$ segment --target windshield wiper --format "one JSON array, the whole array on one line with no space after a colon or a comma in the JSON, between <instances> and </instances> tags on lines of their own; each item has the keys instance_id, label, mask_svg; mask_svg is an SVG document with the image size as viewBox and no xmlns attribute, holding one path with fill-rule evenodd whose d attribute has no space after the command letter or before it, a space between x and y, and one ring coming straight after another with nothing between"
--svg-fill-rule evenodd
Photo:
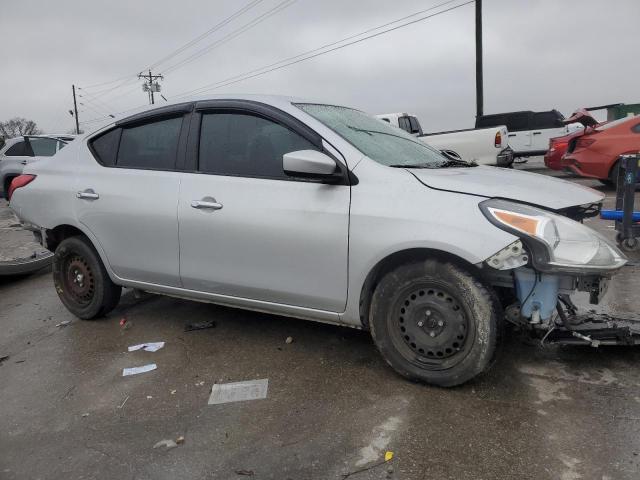
<instances>
[{"instance_id":1,"label":"windshield wiper","mask_svg":"<svg viewBox=\"0 0 640 480\"><path fill-rule=\"evenodd\" d=\"M440 164L435 165L425 164L391 164L393 165L388 165L389 167L396 168L407 168L424 169L437 168L441 166Z\"/></svg>"},{"instance_id":2,"label":"windshield wiper","mask_svg":"<svg viewBox=\"0 0 640 480\"><path fill-rule=\"evenodd\" d=\"M477 164L469 162L462 160L452 159L448 159L448 160L438 165L437 168L460 167L472 167L477 166Z\"/></svg>"}]
</instances>

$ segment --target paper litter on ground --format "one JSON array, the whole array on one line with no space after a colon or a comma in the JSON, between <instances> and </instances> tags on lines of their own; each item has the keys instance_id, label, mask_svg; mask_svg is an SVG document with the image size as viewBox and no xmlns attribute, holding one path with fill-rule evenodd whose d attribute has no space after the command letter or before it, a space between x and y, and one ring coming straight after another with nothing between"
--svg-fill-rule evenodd
<instances>
[{"instance_id":1,"label":"paper litter on ground","mask_svg":"<svg viewBox=\"0 0 640 480\"><path fill-rule=\"evenodd\" d=\"M140 344L137 345L129 346L128 349L129 352L136 351L142 349L149 352L155 352L164 347L165 342L149 342Z\"/></svg>"},{"instance_id":2,"label":"paper litter on ground","mask_svg":"<svg viewBox=\"0 0 640 480\"><path fill-rule=\"evenodd\" d=\"M268 383L268 379L261 379L257 380L221 384L214 384L211 393L208 403L210 405L241 401L263 399L267 397Z\"/></svg>"},{"instance_id":3,"label":"paper litter on ground","mask_svg":"<svg viewBox=\"0 0 640 480\"><path fill-rule=\"evenodd\" d=\"M154 370L158 367L155 363L151 363L153 364L150 364L138 367L124 368L122 374L122 376L126 376L144 373Z\"/></svg>"}]
</instances>

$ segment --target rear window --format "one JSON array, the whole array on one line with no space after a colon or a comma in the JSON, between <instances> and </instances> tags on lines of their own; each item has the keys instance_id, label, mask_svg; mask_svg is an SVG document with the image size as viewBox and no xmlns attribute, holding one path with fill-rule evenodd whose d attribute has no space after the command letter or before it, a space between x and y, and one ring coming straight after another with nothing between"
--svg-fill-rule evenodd
<instances>
[{"instance_id":1,"label":"rear window","mask_svg":"<svg viewBox=\"0 0 640 480\"><path fill-rule=\"evenodd\" d=\"M597 127L596 130L601 131L606 130L610 128L615 127L625 122L629 121L631 117L626 117L619 119L609 122Z\"/></svg>"}]
</instances>

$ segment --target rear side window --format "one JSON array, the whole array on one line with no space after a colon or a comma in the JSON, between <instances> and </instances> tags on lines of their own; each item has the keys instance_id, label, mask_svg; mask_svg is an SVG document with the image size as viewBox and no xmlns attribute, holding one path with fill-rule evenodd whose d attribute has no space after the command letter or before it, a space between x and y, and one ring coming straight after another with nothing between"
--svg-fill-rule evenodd
<instances>
[{"instance_id":1,"label":"rear side window","mask_svg":"<svg viewBox=\"0 0 640 480\"><path fill-rule=\"evenodd\" d=\"M20 141L8 148L4 154L6 156L32 156L32 153L29 151L28 147L24 141Z\"/></svg>"},{"instance_id":2,"label":"rear side window","mask_svg":"<svg viewBox=\"0 0 640 480\"><path fill-rule=\"evenodd\" d=\"M399 127L404 130L408 132L410 132L411 127L410 126L409 121L407 117L400 117L398 120Z\"/></svg>"},{"instance_id":3,"label":"rear side window","mask_svg":"<svg viewBox=\"0 0 640 480\"><path fill-rule=\"evenodd\" d=\"M115 166L118 148L120 139L121 129L117 128L99 136L91 142L92 149L94 154L102 165L107 166Z\"/></svg>"},{"instance_id":4,"label":"rear side window","mask_svg":"<svg viewBox=\"0 0 640 480\"><path fill-rule=\"evenodd\" d=\"M530 129L544 129L559 128L564 126L561 119L557 113L553 111L547 112L538 112L533 114L531 120L530 125Z\"/></svg>"},{"instance_id":5,"label":"rear side window","mask_svg":"<svg viewBox=\"0 0 640 480\"><path fill-rule=\"evenodd\" d=\"M416 117L412 116L410 118L409 116L410 128L411 128L410 133L422 133L420 129L420 125Z\"/></svg>"},{"instance_id":6,"label":"rear side window","mask_svg":"<svg viewBox=\"0 0 640 480\"><path fill-rule=\"evenodd\" d=\"M524 131L529 129L529 113L516 113L508 115L507 119L506 124L508 131L513 132L520 131Z\"/></svg>"},{"instance_id":7,"label":"rear side window","mask_svg":"<svg viewBox=\"0 0 640 480\"><path fill-rule=\"evenodd\" d=\"M118 152L116 161L116 165L120 167L169 170L175 169L177 148L182 125L183 117L177 117L153 122L122 129Z\"/></svg>"},{"instance_id":8,"label":"rear side window","mask_svg":"<svg viewBox=\"0 0 640 480\"><path fill-rule=\"evenodd\" d=\"M29 137L28 140L32 150L34 156L46 156L44 157L52 156L56 153L56 149L58 141L55 139L47 138Z\"/></svg>"},{"instance_id":9,"label":"rear side window","mask_svg":"<svg viewBox=\"0 0 640 480\"><path fill-rule=\"evenodd\" d=\"M489 128L489 127L505 125L507 124L507 115L490 115L488 116L482 116L476 120L476 128Z\"/></svg>"},{"instance_id":10,"label":"rear side window","mask_svg":"<svg viewBox=\"0 0 640 480\"><path fill-rule=\"evenodd\" d=\"M297 150L318 150L311 142L286 127L265 118L248 114L220 113L203 113L201 126L199 152L199 168L201 172L225 175L274 178L290 178L283 172L283 155Z\"/></svg>"}]
</instances>

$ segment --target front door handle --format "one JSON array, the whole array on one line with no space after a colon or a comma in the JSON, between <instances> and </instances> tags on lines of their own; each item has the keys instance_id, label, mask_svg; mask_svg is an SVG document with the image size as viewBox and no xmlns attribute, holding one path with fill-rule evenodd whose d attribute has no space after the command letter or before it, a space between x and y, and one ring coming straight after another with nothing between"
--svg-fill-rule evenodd
<instances>
[{"instance_id":1,"label":"front door handle","mask_svg":"<svg viewBox=\"0 0 640 480\"><path fill-rule=\"evenodd\" d=\"M80 199L96 200L99 199L99 194L97 194L94 190L90 189L85 189L87 190L77 192L76 196Z\"/></svg>"},{"instance_id":2,"label":"front door handle","mask_svg":"<svg viewBox=\"0 0 640 480\"><path fill-rule=\"evenodd\" d=\"M533 132L533 135L539 135L543 132L539 131L535 131L537 132Z\"/></svg>"},{"instance_id":3,"label":"front door handle","mask_svg":"<svg viewBox=\"0 0 640 480\"><path fill-rule=\"evenodd\" d=\"M28 161L27 163L27 160L22 160L20 163L23 165L27 165Z\"/></svg>"},{"instance_id":4,"label":"front door handle","mask_svg":"<svg viewBox=\"0 0 640 480\"><path fill-rule=\"evenodd\" d=\"M201 200L195 200L191 202L191 207L198 209L219 210L223 208L223 205L215 200L215 199L210 197L206 197Z\"/></svg>"}]
</instances>

